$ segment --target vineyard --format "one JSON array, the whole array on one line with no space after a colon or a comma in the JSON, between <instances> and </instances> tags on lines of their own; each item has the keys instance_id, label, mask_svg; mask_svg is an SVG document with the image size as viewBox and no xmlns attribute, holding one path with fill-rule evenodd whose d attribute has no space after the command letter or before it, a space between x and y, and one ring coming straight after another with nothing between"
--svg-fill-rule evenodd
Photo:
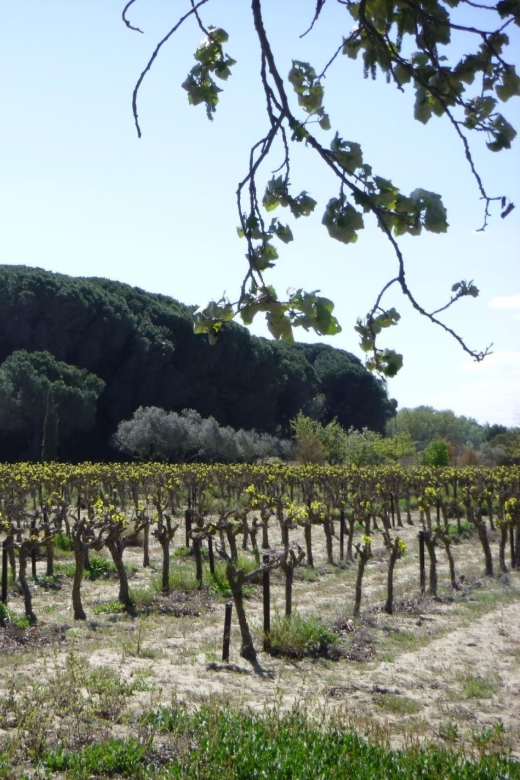
<instances>
[{"instance_id":1,"label":"vineyard","mask_svg":"<svg viewBox=\"0 0 520 780\"><path fill-rule=\"evenodd\" d=\"M0 739L12 740L21 727L18 706L30 674L46 692L58 680L73 690L73 665L85 676L107 675L103 686L123 685L127 693L106 708L133 714L213 700L261 711L266 705L287 713L297 704L310 714L350 725L368 739L398 747L428 743L467 749L479 756L494 750L520 755L520 718L515 700L520 692L520 611L518 607L520 558L520 468L363 468L271 465L47 464L1 465L0 470L0 510L2 561L0 649L12 676L5 674L0 702ZM39 735L41 753L52 743L49 722ZM100 690L91 696L99 704Z\"/></svg>"}]
</instances>

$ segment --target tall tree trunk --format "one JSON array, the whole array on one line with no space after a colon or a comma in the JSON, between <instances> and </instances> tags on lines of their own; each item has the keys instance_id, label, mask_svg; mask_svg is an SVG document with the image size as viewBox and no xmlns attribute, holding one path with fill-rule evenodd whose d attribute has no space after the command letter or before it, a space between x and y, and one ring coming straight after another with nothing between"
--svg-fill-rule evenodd
<instances>
[{"instance_id":1,"label":"tall tree trunk","mask_svg":"<svg viewBox=\"0 0 520 780\"><path fill-rule=\"evenodd\" d=\"M243 572L237 570L233 564L228 562L226 568L227 577L233 597L234 602L241 635L241 656L252 663L256 661L257 656L247 619L244 606L243 587Z\"/></svg>"},{"instance_id":2,"label":"tall tree trunk","mask_svg":"<svg viewBox=\"0 0 520 780\"><path fill-rule=\"evenodd\" d=\"M388 614L393 614L393 580L395 564L399 555L399 549L396 544L394 549L391 550L388 567L387 584L387 598L384 610Z\"/></svg>"},{"instance_id":3,"label":"tall tree trunk","mask_svg":"<svg viewBox=\"0 0 520 780\"><path fill-rule=\"evenodd\" d=\"M161 591L163 595L169 595L170 591L169 579L170 567L170 546L168 538L161 538L160 541L162 552L162 563L161 586Z\"/></svg>"},{"instance_id":4,"label":"tall tree trunk","mask_svg":"<svg viewBox=\"0 0 520 780\"><path fill-rule=\"evenodd\" d=\"M353 613L353 615L355 618L359 617L362 594L362 581L366 564L362 557L359 560L358 567L355 590L355 603Z\"/></svg>"},{"instance_id":5,"label":"tall tree trunk","mask_svg":"<svg viewBox=\"0 0 520 780\"><path fill-rule=\"evenodd\" d=\"M493 563L492 556L486 525L479 513L475 521L479 538L483 549L485 560L485 572L486 576L493 576Z\"/></svg>"},{"instance_id":6,"label":"tall tree trunk","mask_svg":"<svg viewBox=\"0 0 520 780\"><path fill-rule=\"evenodd\" d=\"M313 554L312 549L312 526L310 522L306 522L304 526L304 536L306 548L306 554L308 565L312 568L314 568Z\"/></svg>"},{"instance_id":7,"label":"tall tree trunk","mask_svg":"<svg viewBox=\"0 0 520 780\"><path fill-rule=\"evenodd\" d=\"M130 596L127 573L123 561L123 552L121 543L119 541L107 539L105 544L109 550L117 570L119 581L119 594L118 599L124 606L126 611L131 612L135 606Z\"/></svg>"},{"instance_id":8,"label":"tall tree trunk","mask_svg":"<svg viewBox=\"0 0 520 780\"><path fill-rule=\"evenodd\" d=\"M332 528L332 524L327 514L326 513L323 523L324 533L325 531L326 543L327 561L329 565L334 565L333 555Z\"/></svg>"},{"instance_id":9,"label":"tall tree trunk","mask_svg":"<svg viewBox=\"0 0 520 780\"><path fill-rule=\"evenodd\" d=\"M430 563L429 578L429 583L428 594L434 597L437 597L437 589L438 583L436 565L437 562L435 550L435 538L432 533L428 531L429 532L424 532L424 538L426 549L427 549Z\"/></svg>"},{"instance_id":10,"label":"tall tree trunk","mask_svg":"<svg viewBox=\"0 0 520 780\"><path fill-rule=\"evenodd\" d=\"M149 547L149 543L150 527L148 521L143 528L143 567L150 567Z\"/></svg>"},{"instance_id":11,"label":"tall tree trunk","mask_svg":"<svg viewBox=\"0 0 520 780\"><path fill-rule=\"evenodd\" d=\"M505 552L507 543L508 531L508 527L506 523L502 523L500 526L500 530L501 534L499 546L499 561L500 569L502 573L507 573L507 566L505 560Z\"/></svg>"},{"instance_id":12,"label":"tall tree trunk","mask_svg":"<svg viewBox=\"0 0 520 780\"><path fill-rule=\"evenodd\" d=\"M72 601L74 620L86 620L86 615L82 605L81 594L81 586L84 572L85 560L85 555L87 548L78 534L73 534L73 544L75 559L75 571L72 589Z\"/></svg>"},{"instance_id":13,"label":"tall tree trunk","mask_svg":"<svg viewBox=\"0 0 520 780\"><path fill-rule=\"evenodd\" d=\"M26 542L22 542L19 548L19 575L18 575L20 586L24 600L25 614L30 624L33 625L37 623L37 618L32 609L32 598L29 586L28 585L26 576L27 568L27 559L30 549Z\"/></svg>"}]
</instances>

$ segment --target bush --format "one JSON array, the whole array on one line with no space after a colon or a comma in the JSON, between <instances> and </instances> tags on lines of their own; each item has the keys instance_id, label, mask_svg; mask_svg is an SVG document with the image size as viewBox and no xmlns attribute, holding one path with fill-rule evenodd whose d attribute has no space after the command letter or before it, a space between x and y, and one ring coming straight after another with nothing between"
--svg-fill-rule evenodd
<instances>
[{"instance_id":1,"label":"bush","mask_svg":"<svg viewBox=\"0 0 520 780\"><path fill-rule=\"evenodd\" d=\"M297 613L289 617L277 616L272 622L269 636L270 642L270 651L275 654L286 655L292 657L301 657L308 655L324 653L330 645L337 644L338 636L314 617L304 618Z\"/></svg>"}]
</instances>

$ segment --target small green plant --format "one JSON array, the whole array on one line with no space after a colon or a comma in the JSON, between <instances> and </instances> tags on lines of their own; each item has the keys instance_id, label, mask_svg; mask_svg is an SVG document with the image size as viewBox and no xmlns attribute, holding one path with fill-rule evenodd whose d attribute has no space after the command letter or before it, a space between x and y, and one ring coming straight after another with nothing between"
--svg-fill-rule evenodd
<instances>
[{"instance_id":1,"label":"small green plant","mask_svg":"<svg viewBox=\"0 0 520 780\"><path fill-rule=\"evenodd\" d=\"M272 622L269 636L270 646L270 651L276 654L285 655L292 657L301 657L306 655L322 653L326 651L327 647L338 643L338 636L330 629L325 626L315 617L304 617L296 613L288 617L276 616Z\"/></svg>"},{"instance_id":2,"label":"small green plant","mask_svg":"<svg viewBox=\"0 0 520 780\"><path fill-rule=\"evenodd\" d=\"M487 699L492 697L500 689L500 678L495 672L487 675L475 675L471 673L462 673L456 676L458 681L461 685L461 695L465 698L470 698Z\"/></svg>"},{"instance_id":3,"label":"small green plant","mask_svg":"<svg viewBox=\"0 0 520 780\"><path fill-rule=\"evenodd\" d=\"M479 731L472 733L472 742L481 753L487 751L496 752L504 750L505 744L505 730L502 720L498 720L493 726L488 727L484 727Z\"/></svg>"},{"instance_id":4,"label":"small green plant","mask_svg":"<svg viewBox=\"0 0 520 780\"><path fill-rule=\"evenodd\" d=\"M296 569L295 574L295 578L301 581L311 583L319 581L319 575L316 569L304 566L301 566Z\"/></svg>"},{"instance_id":5,"label":"small green plant","mask_svg":"<svg viewBox=\"0 0 520 780\"><path fill-rule=\"evenodd\" d=\"M93 608L96 614L114 614L123 613L125 610L125 606L120 602L116 600L116 601L107 602L99 604Z\"/></svg>"},{"instance_id":6,"label":"small green plant","mask_svg":"<svg viewBox=\"0 0 520 780\"><path fill-rule=\"evenodd\" d=\"M61 748L46 752L43 757L43 766L51 772L68 772L74 778L88 777L92 775L110 777L117 775L125 777L139 778L144 776L143 758L148 746L140 744L136 739L116 739L96 744L87 745L79 751L65 750Z\"/></svg>"},{"instance_id":7,"label":"small green plant","mask_svg":"<svg viewBox=\"0 0 520 780\"><path fill-rule=\"evenodd\" d=\"M228 598L231 596L231 592L228 580L226 574L226 566L221 562L215 563L215 573L212 575L209 587L211 591L224 598Z\"/></svg>"},{"instance_id":8,"label":"small green plant","mask_svg":"<svg viewBox=\"0 0 520 780\"><path fill-rule=\"evenodd\" d=\"M136 607L144 608L145 607L152 607L155 597L155 591L151 588L147 587L145 588L132 588L130 591L130 596Z\"/></svg>"},{"instance_id":9,"label":"small green plant","mask_svg":"<svg viewBox=\"0 0 520 780\"><path fill-rule=\"evenodd\" d=\"M422 709L420 702L403 695L391 693L382 694L378 693L373 696L374 703L381 708L397 715L409 715L418 713Z\"/></svg>"},{"instance_id":10,"label":"small green plant","mask_svg":"<svg viewBox=\"0 0 520 780\"><path fill-rule=\"evenodd\" d=\"M11 612L6 605L2 602L0 602L0 626L5 627L11 620Z\"/></svg>"},{"instance_id":11,"label":"small green plant","mask_svg":"<svg viewBox=\"0 0 520 780\"><path fill-rule=\"evenodd\" d=\"M193 552L191 548L187 546L182 546L177 548L176 548L173 553L173 557L178 557L182 558L191 557L193 556Z\"/></svg>"},{"instance_id":12,"label":"small green plant","mask_svg":"<svg viewBox=\"0 0 520 780\"><path fill-rule=\"evenodd\" d=\"M61 532L61 531L54 535L53 540L53 544L56 550L59 550L63 552L71 552L73 549L72 541L70 537L65 532Z\"/></svg>"},{"instance_id":13,"label":"small green plant","mask_svg":"<svg viewBox=\"0 0 520 780\"><path fill-rule=\"evenodd\" d=\"M89 579L93 581L102 578L108 578L112 575L117 575L117 569L114 563L105 558L97 556L92 556L90 559L90 568L85 572Z\"/></svg>"},{"instance_id":14,"label":"small green plant","mask_svg":"<svg viewBox=\"0 0 520 780\"><path fill-rule=\"evenodd\" d=\"M137 627L137 633L135 641L126 640L122 644L122 648L125 655L132 657L136 657L152 659L157 657L160 654L158 650L144 644L144 637L146 633L145 626L145 621L139 619Z\"/></svg>"},{"instance_id":15,"label":"small green plant","mask_svg":"<svg viewBox=\"0 0 520 780\"><path fill-rule=\"evenodd\" d=\"M55 562L54 569L55 573L60 575L64 577L74 578L76 569L75 563L67 562L62 563L60 562Z\"/></svg>"},{"instance_id":16,"label":"small green plant","mask_svg":"<svg viewBox=\"0 0 520 780\"><path fill-rule=\"evenodd\" d=\"M190 561L181 560L176 561L170 569L169 576L169 583L170 591L190 591L198 589L199 584L196 578L196 574L195 565ZM161 575L154 575L151 580L151 586L156 593L162 593L162 582Z\"/></svg>"},{"instance_id":17,"label":"small green plant","mask_svg":"<svg viewBox=\"0 0 520 780\"><path fill-rule=\"evenodd\" d=\"M439 736L446 741L452 743L456 742L459 738L459 731L457 723L450 721L441 725L439 729Z\"/></svg>"}]
</instances>

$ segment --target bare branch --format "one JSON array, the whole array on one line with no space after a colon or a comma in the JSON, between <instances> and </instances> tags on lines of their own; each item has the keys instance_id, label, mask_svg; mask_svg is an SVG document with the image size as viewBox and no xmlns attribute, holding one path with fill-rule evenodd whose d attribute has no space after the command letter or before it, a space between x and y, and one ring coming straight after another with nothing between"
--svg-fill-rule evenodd
<instances>
[{"instance_id":1,"label":"bare branch","mask_svg":"<svg viewBox=\"0 0 520 780\"><path fill-rule=\"evenodd\" d=\"M301 38L305 37L313 28L318 19L325 4L326 0L316 0L316 7L314 16L310 26L304 33L300 35L300 39Z\"/></svg>"},{"instance_id":2,"label":"bare branch","mask_svg":"<svg viewBox=\"0 0 520 780\"><path fill-rule=\"evenodd\" d=\"M133 92L132 103L132 109L138 137L141 138L142 134L138 118L137 105L137 96L141 85L146 75L150 70L161 48L191 15L195 14L200 7L208 2L208 0L200 0L197 4L192 7L192 9L182 16L173 28L168 33L157 45L152 55L145 68L141 74L137 82Z\"/></svg>"},{"instance_id":3,"label":"bare branch","mask_svg":"<svg viewBox=\"0 0 520 780\"><path fill-rule=\"evenodd\" d=\"M144 33L141 29L132 25L128 20L126 16L126 12L130 7L136 0L129 0L129 1L124 8L122 12L122 19L126 26L130 29L140 33Z\"/></svg>"}]
</instances>

